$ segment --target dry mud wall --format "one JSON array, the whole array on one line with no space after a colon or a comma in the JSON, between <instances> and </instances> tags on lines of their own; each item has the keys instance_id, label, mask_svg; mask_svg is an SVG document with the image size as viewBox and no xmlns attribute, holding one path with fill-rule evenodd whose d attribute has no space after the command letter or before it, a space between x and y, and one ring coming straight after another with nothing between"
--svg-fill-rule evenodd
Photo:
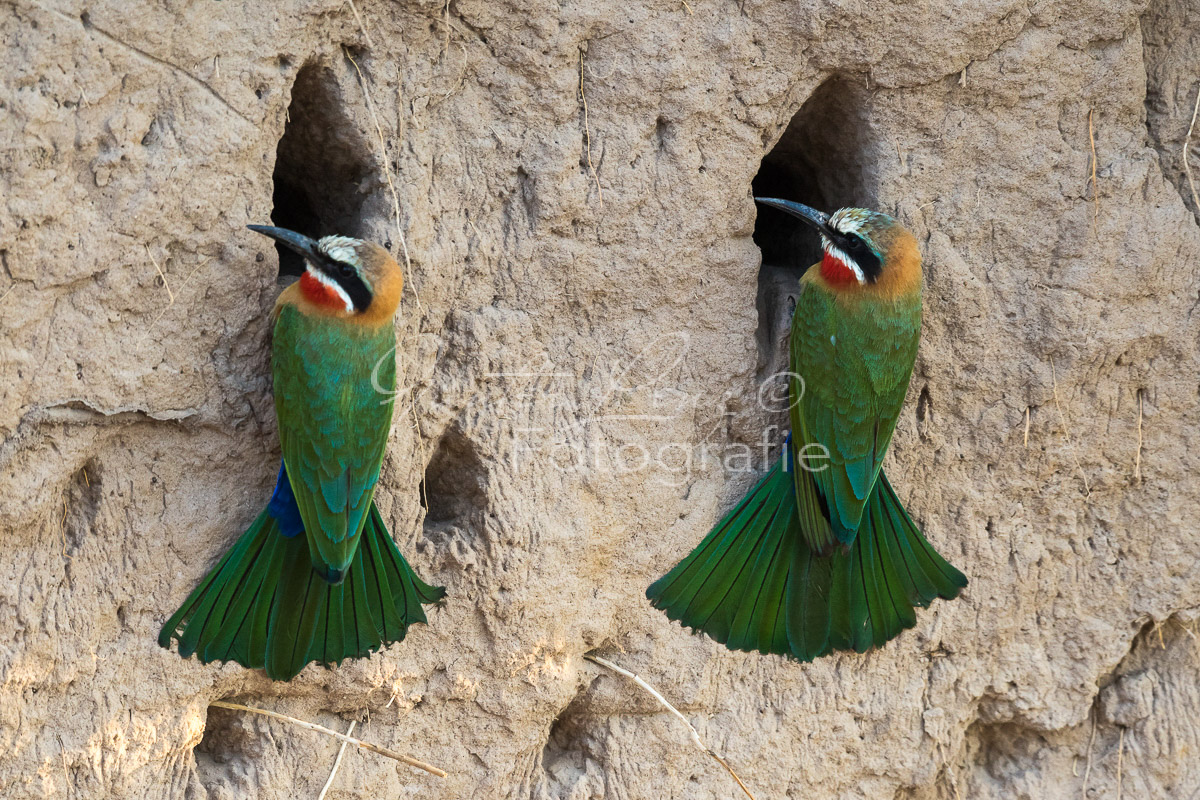
<instances>
[{"instance_id":1,"label":"dry mud wall","mask_svg":"<svg viewBox=\"0 0 1200 800\"><path fill-rule=\"evenodd\" d=\"M0 795L6 798L315 798L338 751L334 739L208 706L229 697L341 729L447 768L445 781L358 751L347 752L328 797L728 798L738 790L651 698L581 657L594 650L640 673L665 692L761 798L1193 798L1200 789L1198 326L1200 227L1181 158L1200 74L1200 7L1195 0L929 3L754 0L511 4L506 2L148 2L12 0L0 4L5 66L0 71L0 538ZM689 550L754 477L763 429L783 421L758 400L780 363L791 289L812 244L757 220L751 186L824 206L866 204L897 214L919 237L926 259L926 323L919 361L887 468L929 538L972 578L964 598L922 612L917 627L877 652L804 664L726 650L669 622L643 599L644 586ZM383 654L274 685L257 673L184 661L154 643L158 627L266 501L279 460L268 374L269 311L279 286L276 251L243 226L272 220L316 233L338 230L407 250L410 287L399 316L401 391L379 495L385 519L419 572L451 593L429 622Z\"/></svg>"}]
</instances>

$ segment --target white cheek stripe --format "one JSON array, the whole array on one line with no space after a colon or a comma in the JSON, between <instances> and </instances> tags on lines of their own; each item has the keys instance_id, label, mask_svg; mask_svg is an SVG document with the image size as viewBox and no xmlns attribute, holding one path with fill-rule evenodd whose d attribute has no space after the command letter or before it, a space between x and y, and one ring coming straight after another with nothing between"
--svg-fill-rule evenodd
<instances>
[{"instance_id":1,"label":"white cheek stripe","mask_svg":"<svg viewBox=\"0 0 1200 800\"><path fill-rule=\"evenodd\" d=\"M332 290L339 298L343 302L345 309L348 313L353 313L355 309L352 301L343 288L316 268L311 265L306 263L306 271L322 285Z\"/></svg>"},{"instance_id":2,"label":"white cheek stripe","mask_svg":"<svg viewBox=\"0 0 1200 800\"><path fill-rule=\"evenodd\" d=\"M866 283L865 275L853 259L848 256L845 252L834 246L830 240L822 234L823 243L825 252L837 260L853 272L857 281L860 285Z\"/></svg>"}]
</instances>

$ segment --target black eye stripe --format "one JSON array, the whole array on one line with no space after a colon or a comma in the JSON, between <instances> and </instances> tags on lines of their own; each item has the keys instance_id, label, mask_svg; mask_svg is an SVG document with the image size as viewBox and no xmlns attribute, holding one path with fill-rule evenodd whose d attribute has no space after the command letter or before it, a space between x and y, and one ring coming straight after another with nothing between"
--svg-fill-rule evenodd
<instances>
[{"instance_id":1,"label":"black eye stripe","mask_svg":"<svg viewBox=\"0 0 1200 800\"><path fill-rule=\"evenodd\" d=\"M844 248L850 251L857 251L866 247L862 239L856 235L847 233L848 234L843 234L844 238Z\"/></svg>"},{"instance_id":2,"label":"black eye stripe","mask_svg":"<svg viewBox=\"0 0 1200 800\"><path fill-rule=\"evenodd\" d=\"M372 291L353 266L326 257L321 265L321 270L332 279L344 290L351 301L356 312L363 312L370 306L372 299Z\"/></svg>"},{"instance_id":3,"label":"black eye stripe","mask_svg":"<svg viewBox=\"0 0 1200 800\"><path fill-rule=\"evenodd\" d=\"M838 231L840 238L835 244L854 260L868 282L873 283L877 280L882 270L882 262L869 245L858 234Z\"/></svg>"}]
</instances>

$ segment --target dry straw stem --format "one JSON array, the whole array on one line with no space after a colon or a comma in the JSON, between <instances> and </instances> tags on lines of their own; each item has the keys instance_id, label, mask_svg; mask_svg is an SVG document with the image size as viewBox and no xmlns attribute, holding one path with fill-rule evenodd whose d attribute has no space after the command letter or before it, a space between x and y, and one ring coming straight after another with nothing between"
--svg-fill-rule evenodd
<instances>
[{"instance_id":1,"label":"dry straw stem","mask_svg":"<svg viewBox=\"0 0 1200 800\"><path fill-rule=\"evenodd\" d=\"M1090 497L1090 485L1076 454L1072 435L1061 406L1058 393L1056 374L1056 370L1053 357L1048 358L1052 369L1053 397L1074 463L1084 483L1086 496Z\"/></svg>"},{"instance_id":2,"label":"dry straw stem","mask_svg":"<svg viewBox=\"0 0 1200 800\"><path fill-rule=\"evenodd\" d=\"M67 545L67 541L65 524L68 513L66 498L62 499L62 514L59 525L59 529L61 544L61 557L69 561L73 560L68 552Z\"/></svg>"},{"instance_id":3,"label":"dry straw stem","mask_svg":"<svg viewBox=\"0 0 1200 800\"><path fill-rule=\"evenodd\" d=\"M1189 161L1188 153L1192 142L1192 138L1196 125L1197 117L1200 113L1200 86L1198 86L1196 100L1190 124L1184 142L1182 154L1183 167L1188 181L1193 201L1199 213L1200 211L1200 195L1197 190Z\"/></svg>"},{"instance_id":4,"label":"dry straw stem","mask_svg":"<svg viewBox=\"0 0 1200 800\"><path fill-rule=\"evenodd\" d=\"M151 332L155 326L170 310L174 306L175 298L172 296L167 306L162 309L147 328L142 340L149 338ZM179 290L181 295L198 271L209 263L209 259L206 258L203 262L196 266L183 281L180 285Z\"/></svg>"},{"instance_id":5,"label":"dry straw stem","mask_svg":"<svg viewBox=\"0 0 1200 800\"><path fill-rule=\"evenodd\" d=\"M405 236L402 228L400 202L393 177L393 171L386 147L386 142L378 116L367 83L357 62L349 52L344 49L344 54L354 67L365 98L365 103L377 133L380 156L383 162L385 176L391 195L397 235L399 239L405 263L404 276L406 284L412 288L418 310L422 310L419 294L412 271L411 262ZM360 28L369 43L370 39L359 17Z\"/></svg>"},{"instance_id":6,"label":"dry straw stem","mask_svg":"<svg viewBox=\"0 0 1200 800\"><path fill-rule=\"evenodd\" d=\"M1090 179L1093 197L1093 235L1096 236L1098 228L1099 202L1097 179L1097 160L1093 120L1094 109L1089 109L1088 118L1088 128L1091 151L1091 159L1090 168L1091 174Z\"/></svg>"},{"instance_id":7,"label":"dry straw stem","mask_svg":"<svg viewBox=\"0 0 1200 800\"><path fill-rule=\"evenodd\" d=\"M672 714L682 721L689 731L692 739L697 746L722 766L730 775L750 800L755 800L754 796L727 762L720 756L705 745L696 730L683 714L667 701L658 691L639 676L603 658L585 653L584 658L622 675L632 680L650 694L665 708Z\"/></svg>"},{"instance_id":8,"label":"dry straw stem","mask_svg":"<svg viewBox=\"0 0 1200 800\"><path fill-rule=\"evenodd\" d=\"M445 0L443 11L443 26L446 30L441 53L444 55L449 47L451 36L450 9L450 0Z\"/></svg>"},{"instance_id":9,"label":"dry straw stem","mask_svg":"<svg viewBox=\"0 0 1200 800\"><path fill-rule=\"evenodd\" d=\"M589 115L589 111L584 88L584 51L580 48L579 55L579 95L582 105L584 117L586 157L589 170L594 180L597 189L600 207L603 208L603 192L592 160Z\"/></svg>"},{"instance_id":10,"label":"dry straw stem","mask_svg":"<svg viewBox=\"0 0 1200 800\"><path fill-rule=\"evenodd\" d=\"M1139 409L1138 417L1137 432L1138 439L1135 460L1135 480L1140 482L1141 478L1141 472L1140 467L1143 443L1143 416L1144 394L1143 390L1139 389L1137 393Z\"/></svg>"},{"instance_id":11,"label":"dry straw stem","mask_svg":"<svg viewBox=\"0 0 1200 800\"><path fill-rule=\"evenodd\" d=\"M400 203L393 176L392 166L387 152L385 139L366 80L357 62L345 48L344 53L355 69L361 87L364 94L365 102L377 133L380 156L383 162L385 175L391 196L397 236L400 242L405 264L404 273L405 282L412 290L418 311L423 310L413 272L405 235L402 227ZM426 463L424 445L414 399L410 388L410 409L417 432L417 440L422 463ZM371 40L352 0L348 0L366 39L370 44Z\"/></svg>"},{"instance_id":12,"label":"dry straw stem","mask_svg":"<svg viewBox=\"0 0 1200 800\"><path fill-rule=\"evenodd\" d=\"M60 753L63 769L65 792L64 797L70 797L72 787L67 760L66 748L61 735L56 733L56 737L60 746Z\"/></svg>"},{"instance_id":13,"label":"dry straw stem","mask_svg":"<svg viewBox=\"0 0 1200 800\"><path fill-rule=\"evenodd\" d=\"M349 741L343 740L328 778L317 799L318 800L325 800L326 795L333 783ZM350 723L345 735L348 737L352 735L356 725L356 720L352 720Z\"/></svg>"},{"instance_id":14,"label":"dry straw stem","mask_svg":"<svg viewBox=\"0 0 1200 800\"><path fill-rule=\"evenodd\" d=\"M377 745L360 740L320 725L264 709L223 701L211 701L210 706L253 713L292 723L310 730L317 731L378 754L401 762L443 778L448 775L445 771L421 761Z\"/></svg>"},{"instance_id":15,"label":"dry straw stem","mask_svg":"<svg viewBox=\"0 0 1200 800\"><path fill-rule=\"evenodd\" d=\"M1082 799L1087 800L1090 775L1092 769L1093 747L1097 730L1098 718L1093 711L1091 734L1089 738L1086 763L1082 786Z\"/></svg>"},{"instance_id":16,"label":"dry straw stem","mask_svg":"<svg viewBox=\"0 0 1200 800\"><path fill-rule=\"evenodd\" d=\"M147 255L151 260L159 276L168 295L169 301L167 308L169 308L175 303L175 298L164 273L159 263L151 251L148 245L144 245Z\"/></svg>"},{"instance_id":17,"label":"dry straw stem","mask_svg":"<svg viewBox=\"0 0 1200 800\"><path fill-rule=\"evenodd\" d=\"M374 43L364 24L363 19L353 0L347 0L367 44L372 50L376 49Z\"/></svg>"},{"instance_id":18,"label":"dry straw stem","mask_svg":"<svg viewBox=\"0 0 1200 800\"><path fill-rule=\"evenodd\" d=\"M939 740L936 744L939 759L944 764L946 771L946 775L953 793L955 800L963 800L958 787L956 778L948 759L947 759L941 742Z\"/></svg>"},{"instance_id":19,"label":"dry straw stem","mask_svg":"<svg viewBox=\"0 0 1200 800\"><path fill-rule=\"evenodd\" d=\"M692 8L686 0L681 0L682 4L687 11L689 15L694 15L694 12Z\"/></svg>"},{"instance_id":20,"label":"dry straw stem","mask_svg":"<svg viewBox=\"0 0 1200 800\"><path fill-rule=\"evenodd\" d=\"M444 102L448 99L465 85L465 78L470 58L465 46L460 42L455 42L462 55L463 63L458 75L451 87L438 99L430 103L429 108L435 108Z\"/></svg>"},{"instance_id":21,"label":"dry straw stem","mask_svg":"<svg viewBox=\"0 0 1200 800\"><path fill-rule=\"evenodd\" d=\"M14 282L0 297L0 303L2 303L7 296L15 289L16 284Z\"/></svg>"},{"instance_id":22,"label":"dry straw stem","mask_svg":"<svg viewBox=\"0 0 1200 800\"><path fill-rule=\"evenodd\" d=\"M1120 731L1116 780L1117 780L1116 800L1121 800L1122 794L1123 774L1122 776L1124 742L1125 734L1125 728L1121 727Z\"/></svg>"}]
</instances>

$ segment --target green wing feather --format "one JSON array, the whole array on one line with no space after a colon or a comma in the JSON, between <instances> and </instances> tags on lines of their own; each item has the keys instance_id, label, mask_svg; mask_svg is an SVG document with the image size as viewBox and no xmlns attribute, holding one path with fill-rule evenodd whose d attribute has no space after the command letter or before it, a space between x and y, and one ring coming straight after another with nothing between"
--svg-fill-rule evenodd
<instances>
[{"instance_id":1,"label":"green wing feather","mask_svg":"<svg viewBox=\"0 0 1200 800\"><path fill-rule=\"evenodd\" d=\"M916 356L920 327L920 294L896 300L887 310L870 301L838 297L809 281L804 280L793 318L790 342L790 359L793 375L791 413L794 442L799 453L813 452L809 445L821 445L828 453L828 468L811 473L820 498L797 483L801 508L823 501L832 530L830 534L843 544L852 542L880 470L902 406ZM820 553L830 552L830 540L818 526L805 530L812 538L809 544Z\"/></svg>"},{"instance_id":2,"label":"green wing feather","mask_svg":"<svg viewBox=\"0 0 1200 800\"><path fill-rule=\"evenodd\" d=\"M354 557L361 530L371 504L391 424L392 409L391 398L395 386L394 333L390 324L372 332L328 318L309 318L291 306L282 307L275 327L272 360L276 409L284 460L304 525L313 565L330 581L340 582Z\"/></svg>"},{"instance_id":3,"label":"green wing feather","mask_svg":"<svg viewBox=\"0 0 1200 800\"><path fill-rule=\"evenodd\" d=\"M828 626L827 589L819 585L826 571L821 564L813 568L811 553L800 533L791 476L784 470L782 459L706 537L699 547L647 590L648 598L672 618L705 633L733 649L788 654L808 661L825 652Z\"/></svg>"}]
</instances>

